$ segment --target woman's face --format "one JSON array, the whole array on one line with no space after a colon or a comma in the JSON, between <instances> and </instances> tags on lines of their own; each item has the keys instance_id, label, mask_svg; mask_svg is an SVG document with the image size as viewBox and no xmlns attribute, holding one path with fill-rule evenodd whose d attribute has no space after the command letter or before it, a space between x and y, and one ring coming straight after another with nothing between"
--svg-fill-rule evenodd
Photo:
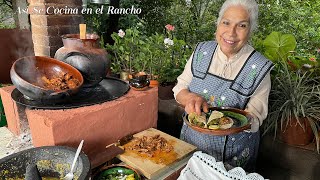
<instances>
[{"instance_id":1,"label":"woman's face","mask_svg":"<svg viewBox=\"0 0 320 180\"><path fill-rule=\"evenodd\" d=\"M229 58L235 55L246 43L249 37L250 27L249 13L241 6L230 6L225 12L218 25L217 24L216 39L217 41L220 46L222 52Z\"/></svg>"}]
</instances>

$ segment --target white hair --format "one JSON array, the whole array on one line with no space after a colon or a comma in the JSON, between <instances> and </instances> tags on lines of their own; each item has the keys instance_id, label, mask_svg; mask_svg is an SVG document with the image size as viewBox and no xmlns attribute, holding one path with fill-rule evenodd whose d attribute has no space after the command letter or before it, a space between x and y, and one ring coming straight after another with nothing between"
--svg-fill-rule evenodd
<instances>
[{"instance_id":1,"label":"white hair","mask_svg":"<svg viewBox=\"0 0 320 180\"><path fill-rule=\"evenodd\" d=\"M247 11L249 15L250 19L250 33L257 29L258 23L258 16L259 10L258 5L255 0L226 0L222 6L220 10L218 19L217 20L217 24L219 24L225 12L229 7L233 6L237 6L239 5L245 8Z\"/></svg>"}]
</instances>

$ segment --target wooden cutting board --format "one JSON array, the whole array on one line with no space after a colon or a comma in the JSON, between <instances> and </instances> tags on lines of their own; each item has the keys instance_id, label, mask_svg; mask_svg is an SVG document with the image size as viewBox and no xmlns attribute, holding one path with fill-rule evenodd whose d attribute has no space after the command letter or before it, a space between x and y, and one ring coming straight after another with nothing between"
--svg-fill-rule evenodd
<instances>
[{"instance_id":1,"label":"wooden cutting board","mask_svg":"<svg viewBox=\"0 0 320 180\"><path fill-rule=\"evenodd\" d=\"M133 134L134 137L151 136L159 135L164 138L172 144L174 148L174 153L175 151L176 155L172 162L172 163L166 165L166 164L155 163L155 162L147 158L142 157L135 153L131 151L132 152L125 151L124 153L117 156L119 159L128 165L131 166L136 169L142 174L149 179L155 179L155 177L157 177L161 174L166 172L167 171L174 170L174 167L176 167L180 160L194 152L196 149L196 147L181 140L167 134L156 129L152 128L150 128L134 135Z\"/></svg>"}]
</instances>

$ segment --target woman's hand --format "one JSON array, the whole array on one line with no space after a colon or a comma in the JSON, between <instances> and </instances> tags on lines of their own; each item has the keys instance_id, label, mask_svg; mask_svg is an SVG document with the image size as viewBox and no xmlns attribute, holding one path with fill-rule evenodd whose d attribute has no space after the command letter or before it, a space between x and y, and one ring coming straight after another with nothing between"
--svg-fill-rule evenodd
<instances>
[{"instance_id":1,"label":"woman's hand","mask_svg":"<svg viewBox=\"0 0 320 180\"><path fill-rule=\"evenodd\" d=\"M201 115L202 109L206 114L208 111L209 106L204 98L199 95L195 93L192 93L185 89L179 92L176 97L177 101L185 107L185 111L189 114L193 112L196 112L196 114Z\"/></svg>"}]
</instances>

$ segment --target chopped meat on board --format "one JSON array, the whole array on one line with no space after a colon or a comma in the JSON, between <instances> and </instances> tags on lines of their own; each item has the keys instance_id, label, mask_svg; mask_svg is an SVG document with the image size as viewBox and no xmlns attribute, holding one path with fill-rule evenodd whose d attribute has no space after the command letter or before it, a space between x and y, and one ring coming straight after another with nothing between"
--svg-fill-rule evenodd
<instances>
[{"instance_id":1,"label":"chopped meat on board","mask_svg":"<svg viewBox=\"0 0 320 180\"><path fill-rule=\"evenodd\" d=\"M150 157L153 157L156 151L157 152L158 151L169 152L173 150L173 146L169 144L167 140L159 135L156 135L152 136L143 136L142 138L136 137L133 139L129 146L126 147L126 149L135 151L140 153L145 154Z\"/></svg>"}]
</instances>

